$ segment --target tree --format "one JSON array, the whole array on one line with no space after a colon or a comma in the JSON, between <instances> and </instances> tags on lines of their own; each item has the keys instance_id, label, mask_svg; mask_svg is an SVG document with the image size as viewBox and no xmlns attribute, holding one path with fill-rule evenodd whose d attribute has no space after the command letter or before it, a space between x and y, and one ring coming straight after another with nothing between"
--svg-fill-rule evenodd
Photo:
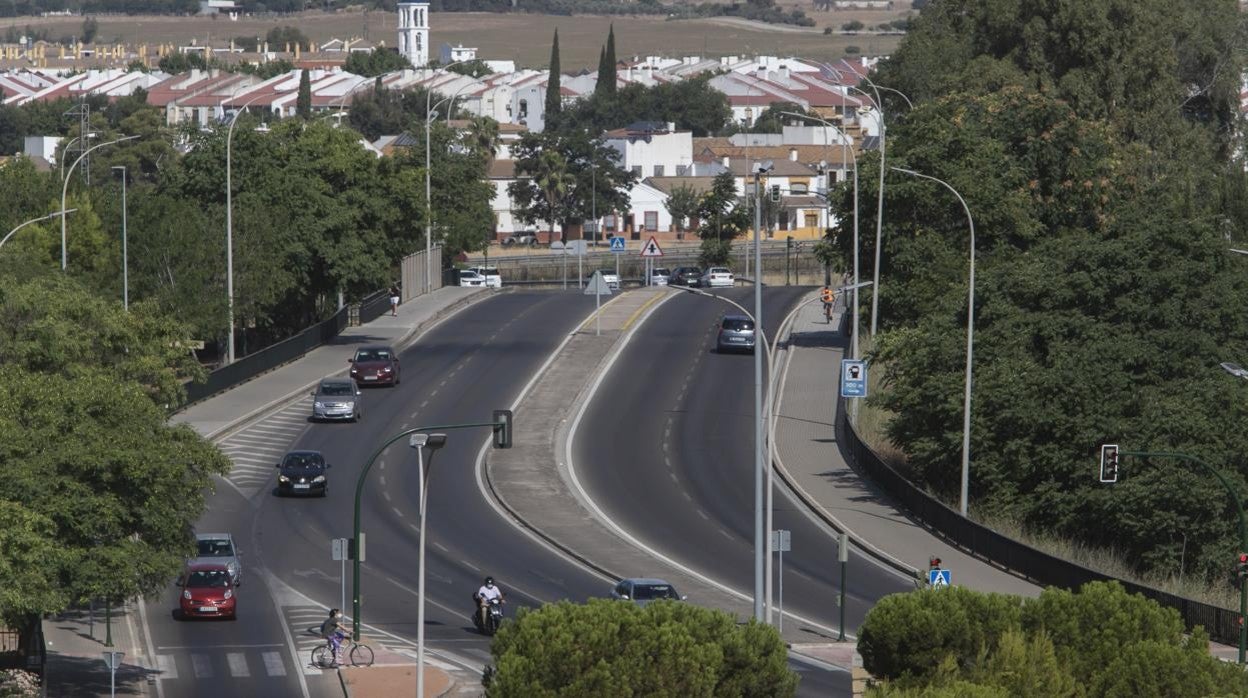
<instances>
[{"instance_id":1,"label":"tree","mask_svg":"<svg viewBox=\"0 0 1248 698\"><path fill-rule=\"evenodd\" d=\"M698 215L701 199L695 188L687 184L680 184L670 191L664 205L679 230L684 230L688 220Z\"/></svg>"},{"instance_id":2,"label":"tree","mask_svg":"<svg viewBox=\"0 0 1248 698\"><path fill-rule=\"evenodd\" d=\"M350 53L344 65L343 69L347 72L367 77L372 77L409 68L411 64L406 58L396 50L381 48L376 48L369 52L361 52L355 51Z\"/></svg>"},{"instance_id":3,"label":"tree","mask_svg":"<svg viewBox=\"0 0 1248 698\"><path fill-rule=\"evenodd\" d=\"M56 539L55 525L50 519L19 502L5 500L0 502L0 543L6 554L0 557L0 618L8 628L22 628L28 616L58 612L69 604L69 596L64 588L49 583L48 571L57 576L69 559Z\"/></svg>"},{"instance_id":4,"label":"tree","mask_svg":"<svg viewBox=\"0 0 1248 698\"><path fill-rule=\"evenodd\" d=\"M603 65L607 70L605 77L600 71L599 76L598 84L603 86L604 93L608 95L615 95L617 88L617 62L613 22L609 27L609 33L604 50L605 54Z\"/></svg>"},{"instance_id":5,"label":"tree","mask_svg":"<svg viewBox=\"0 0 1248 698\"><path fill-rule=\"evenodd\" d=\"M514 622L501 628L491 648L495 663L486 673L486 695L492 697L543 695L646 695L793 696L798 679L786 666L785 648L774 628L753 621L740 626L729 613L676 602L654 602L643 608L634 604L594 598L584 605L563 601L534 610L522 609Z\"/></svg>"},{"instance_id":6,"label":"tree","mask_svg":"<svg viewBox=\"0 0 1248 698\"><path fill-rule=\"evenodd\" d=\"M605 46L600 50L600 54L596 76L595 89L593 93L595 97L607 92L605 80L606 80L610 70L606 63L606 50Z\"/></svg>"},{"instance_id":7,"label":"tree","mask_svg":"<svg viewBox=\"0 0 1248 698\"><path fill-rule=\"evenodd\" d=\"M312 102L311 97L310 74L306 68L301 71L296 104L296 114L300 119L307 120L311 118L311 114Z\"/></svg>"},{"instance_id":8,"label":"tree","mask_svg":"<svg viewBox=\"0 0 1248 698\"><path fill-rule=\"evenodd\" d=\"M729 171L725 171L715 176L710 190L702 196L697 214L702 223L699 235L703 240L730 241L742 233L750 225L745 206L740 206L736 186L735 176Z\"/></svg>"},{"instance_id":9,"label":"tree","mask_svg":"<svg viewBox=\"0 0 1248 698\"><path fill-rule=\"evenodd\" d=\"M590 218L594 209L600 214L605 211L627 211L629 206L628 194L636 180L635 175L619 167L614 150L604 145L601 140L588 137L585 132L558 132L546 131L542 133L526 133L512 148L518 179L508 186L515 214L524 222L554 221L566 228ZM552 168L559 163L564 176L551 178ZM553 153L559 157L542 160L545 153Z\"/></svg>"},{"instance_id":10,"label":"tree","mask_svg":"<svg viewBox=\"0 0 1248 698\"><path fill-rule=\"evenodd\" d=\"M783 132L784 125L792 122L795 118L787 115L783 112L806 114L806 110L800 104L784 101L770 103L768 107L758 118L749 130L755 133L771 133L778 134Z\"/></svg>"},{"instance_id":11,"label":"tree","mask_svg":"<svg viewBox=\"0 0 1248 698\"><path fill-rule=\"evenodd\" d=\"M280 50L291 51L293 46L308 46L309 38L297 27L285 25L280 27L275 27L267 32L265 42L270 45L270 49L275 51Z\"/></svg>"},{"instance_id":12,"label":"tree","mask_svg":"<svg viewBox=\"0 0 1248 698\"><path fill-rule=\"evenodd\" d=\"M86 44L92 44L97 35L99 26L94 16L88 16L83 22L81 32L81 43Z\"/></svg>"},{"instance_id":13,"label":"tree","mask_svg":"<svg viewBox=\"0 0 1248 698\"><path fill-rule=\"evenodd\" d=\"M476 78L481 78L495 73L484 60L478 59L474 59L469 61L453 64L447 67L445 70Z\"/></svg>"},{"instance_id":14,"label":"tree","mask_svg":"<svg viewBox=\"0 0 1248 698\"><path fill-rule=\"evenodd\" d=\"M558 32L556 28L552 44L544 109L544 121L549 124L556 124L562 109L562 103L560 65Z\"/></svg>"}]
</instances>

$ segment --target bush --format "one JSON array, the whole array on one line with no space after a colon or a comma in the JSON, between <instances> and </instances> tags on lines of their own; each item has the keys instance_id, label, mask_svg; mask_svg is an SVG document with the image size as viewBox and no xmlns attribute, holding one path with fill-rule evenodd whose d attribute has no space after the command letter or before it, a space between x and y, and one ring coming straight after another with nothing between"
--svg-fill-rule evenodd
<instances>
[{"instance_id":1,"label":"bush","mask_svg":"<svg viewBox=\"0 0 1248 698\"><path fill-rule=\"evenodd\" d=\"M786 648L774 628L754 622L741 626L728 613L677 602L654 602L643 608L627 602L597 599L582 605L564 601L534 610L521 609L514 622L503 625L490 648L496 664L485 672L486 696L710 695L721 696L793 696L798 677L787 668Z\"/></svg>"},{"instance_id":2,"label":"bush","mask_svg":"<svg viewBox=\"0 0 1248 698\"><path fill-rule=\"evenodd\" d=\"M841 26L842 31L851 32L856 32L862 30L865 26L863 22L856 20L854 20L843 24Z\"/></svg>"}]
</instances>

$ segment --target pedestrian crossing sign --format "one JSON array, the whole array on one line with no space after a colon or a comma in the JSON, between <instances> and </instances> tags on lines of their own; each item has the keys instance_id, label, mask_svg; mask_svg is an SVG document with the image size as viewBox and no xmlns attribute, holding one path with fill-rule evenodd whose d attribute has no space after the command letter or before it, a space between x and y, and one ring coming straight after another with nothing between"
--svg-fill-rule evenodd
<instances>
[{"instance_id":1,"label":"pedestrian crossing sign","mask_svg":"<svg viewBox=\"0 0 1248 698\"><path fill-rule=\"evenodd\" d=\"M611 252L616 253L625 252L625 237L614 236L610 238L610 248Z\"/></svg>"},{"instance_id":2,"label":"pedestrian crossing sign","mask_svg":"<svg viewBox=\"0 0 1248 698\"><path fill-rule=\"evenodd\" d=\"M931 569L929 572L929 586L934 588L947 587L951 586L951 571L942 569Z\"/></svg>"}]
</instances>

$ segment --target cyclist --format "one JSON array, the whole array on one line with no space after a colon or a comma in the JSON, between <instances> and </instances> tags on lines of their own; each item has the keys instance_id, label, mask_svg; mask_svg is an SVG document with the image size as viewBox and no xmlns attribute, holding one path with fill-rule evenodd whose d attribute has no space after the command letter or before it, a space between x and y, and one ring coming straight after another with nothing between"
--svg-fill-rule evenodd
<instances>
[{"instance_id":1,"label":"cyclist","mask_svg":"<svg viewBox=\"0 0 1248 698\"><path fill-rule=\"evenodd\" d=\"M486 624L488 609L490 602L494 599L499 599L501 603L504 601L502 591L496 586L492 576L487 576L484 580L483 584L478 590L475 596L478 604L478 622L480 628L485 628Z\"/></svg>"},{"instance_id":2,"label":"cyclist","mask_svg":"<svg viewBox=\"0 0 1248 698\"><path fill-rule=\"evenodd\" d=\"M326 639L331 648L335 666L337 665L342 641L348 636L348 629L342 624L342 614L340 609L334 608L329 612L329 616L322 624L320 630L321 636Z\"/></svg>"},{"instance_id":3,"label":"cyclist","mask_svg":"<svg viewBox=\"0 0 1248 698\"><path fill-rule=\"evenodd\" d=\"M835 299L835 293L829 286L825 285L821 291L820 295L826 319L829 323L832 315L832 306Z\"/></svg>"}]
</instances>

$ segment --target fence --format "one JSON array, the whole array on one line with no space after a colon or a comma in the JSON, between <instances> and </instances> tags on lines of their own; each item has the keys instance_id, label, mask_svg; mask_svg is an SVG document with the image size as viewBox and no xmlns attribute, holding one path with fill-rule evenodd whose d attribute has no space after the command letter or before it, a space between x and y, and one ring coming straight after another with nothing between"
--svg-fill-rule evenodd
<instances>
[{"instance_id":1,"label":"fence","mask_svg":"<svg viewBox=\"0 0 1248 698\"><path fill-rule=\"evenodd\" d=\"M844 398L838 404L837 442L844 444L856 469L870 478L907 512L954 545L1043 586L1053 586L1073 590L1088 582L1116 580L1129 592L1138 593L1179 612L1186 627L1203 626L1214 641L1237 646L1240 631L1237 612L1184 598L1133 582L1116 578L1057 557L1007 537L961 515L918 487L878 456L858 435L849 421Z\"/></svg>"},{"instance_id":2,"label":"fence","mask_svg":"<svg viewBox=\"0 0 1248 698\"><path fill-rule=\"evenodd\" d=\"M425 251L419 251L404 258L401 263L401 283L402 301L405 302L424 293L426 273L426 267L432 272L431 291L440 289L443 285L442 252L441 245L432 247L431 256L428 264L425 263Z\"/></svg>"}]
</instances>

